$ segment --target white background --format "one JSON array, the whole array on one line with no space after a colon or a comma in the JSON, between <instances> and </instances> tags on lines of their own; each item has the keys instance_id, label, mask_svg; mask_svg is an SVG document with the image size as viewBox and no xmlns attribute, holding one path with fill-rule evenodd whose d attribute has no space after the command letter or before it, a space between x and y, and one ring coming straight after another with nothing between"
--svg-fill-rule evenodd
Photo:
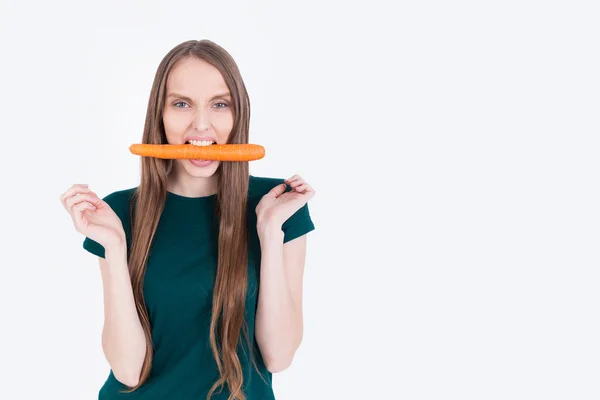
<instances>
[{"instance_id":1,"label":"white background","mask_svg":"<svg viewBox=\"0 0 600 400\"><path fill-rule=\"evenodd\" d=\"M350 1L152 2L4 2L0 7L2 170L0 313L4 325L0 331L1 399L94 399L109 371L101 350L102 287L96 258L81 248L82 238L74 229L58 198L72 183L87 183L100 195L138 184L139 159L128 152L129 145L140 141L148 97L156 68L167 51L184 40L209 38L229 50L240 66L252 101L251 141L266 146L267 157L250 165L253 175L280 177L302 174L318 192L309 205L317 229L310 234L305 280L305 339L291 368L275 376L275 392L279 400L334 399L470 400L493 399L600 399L599 246L600 232L599 149L600 76L598 10L591 1L416 2Z\"/></svg>"}]
</instances>

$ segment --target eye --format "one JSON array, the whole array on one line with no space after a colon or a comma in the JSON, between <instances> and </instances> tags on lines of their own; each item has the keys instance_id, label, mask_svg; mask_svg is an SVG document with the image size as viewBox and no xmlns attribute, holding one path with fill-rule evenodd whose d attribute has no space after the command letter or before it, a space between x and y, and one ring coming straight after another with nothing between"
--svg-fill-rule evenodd
<instances>
[{"instance_id":1,"label":"eye","mask_svg":"<svg viewBox=\"0 0 600 400\"><path fill-rule=\"evenodd\" d=\"M186 102L182 101L179 101L173 104L176 108L183 108L187 106L189 106Z\"/></svg>"},{"instance_id":2,"label":"eye","mask_svg":"<svg viewBox=\"0 0 600 400\"><path fill-rule=\"evenodd\" d=\"M217 108L223 108L228 107L228 104L224 102L218 102L213 105Z\"/></svg>"}]
</instances>

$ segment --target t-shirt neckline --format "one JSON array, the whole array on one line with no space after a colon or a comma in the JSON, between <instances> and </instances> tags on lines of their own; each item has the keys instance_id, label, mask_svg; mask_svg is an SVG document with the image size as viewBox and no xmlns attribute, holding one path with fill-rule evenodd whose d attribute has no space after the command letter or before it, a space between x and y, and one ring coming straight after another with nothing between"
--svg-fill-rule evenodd
<instances>
[{"instance_id":1,"label":"t-shirt neckline","mask_svg":"<svg viewBox=\"0 0 600 400\"><path fill-rule=\"evenodd\" d=\"M216 198L217 194L216 193L214 194L202 196L196 196L192 197L180 195L167 190L167 196L177 200L190 201L196 201L209 200L215 198Z\"/></svg>"}]
</instances>

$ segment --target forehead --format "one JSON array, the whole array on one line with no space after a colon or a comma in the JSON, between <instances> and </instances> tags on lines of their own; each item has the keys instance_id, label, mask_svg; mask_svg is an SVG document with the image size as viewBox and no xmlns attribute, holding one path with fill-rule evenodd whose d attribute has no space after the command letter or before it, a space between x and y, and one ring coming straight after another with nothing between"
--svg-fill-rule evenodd
<instances>
[{"instance_id":1,"label":"forehead","mask_svg":"<svg viewBox=\"0 0 600 400\"><path fill-rule=\"evenodd\" d=\"M189 57L178 62L172 69L169 74L167 81L167 93L174 92L193 98L206 98L219 93L229 92L223 77L217 68L206 62L195 57Z\"/></svg>"}]
</instances>

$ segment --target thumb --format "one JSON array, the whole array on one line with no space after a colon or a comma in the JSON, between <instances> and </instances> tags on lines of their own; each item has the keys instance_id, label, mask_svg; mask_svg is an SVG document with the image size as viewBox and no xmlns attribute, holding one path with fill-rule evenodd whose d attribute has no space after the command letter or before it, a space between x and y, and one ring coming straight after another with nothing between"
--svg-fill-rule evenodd
<instances>
[{"instance_id":1,"label":"thumb","mask_svg":"<svg viewBox=\"0 0 600 400\"><path fill-rule=\"evenodd\" d=\"M269 195L276 198L278 197L286 191L287 185L284 183L283 183L276 186L269 191Z\"/></svg>"}]
</instances>

